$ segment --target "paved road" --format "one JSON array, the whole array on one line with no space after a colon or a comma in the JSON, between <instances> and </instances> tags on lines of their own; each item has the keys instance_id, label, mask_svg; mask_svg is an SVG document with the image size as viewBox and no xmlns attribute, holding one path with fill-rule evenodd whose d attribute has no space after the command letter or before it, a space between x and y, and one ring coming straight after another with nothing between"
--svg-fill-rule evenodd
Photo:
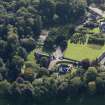
<instances>
[{"instance_id":1,"label":"paved road","mask_svg":"<svg viewBox=\"0 0 105 105\"><path fill-rule=\"evenodd\" d=\"M105 56L100 62L100 64L104 65L105 61Z\"/></svg>"},{"instance_id":2,"label":"paved road","mask_svg":"<svg viewBox=\"0 0 105 105\"><path fill-rule=\"evenodd\" d=\"M89 6L88 8L90 8L88 9L92 11L100 16L105 18L105 11L103 11L100 9L96 7Z\"/></svg>"},{"instance_id":3,"label":"paved road","mask_svg":"<svg viewBox=\"0 0 105 105\"><path fill-rule=\"evenodd\" d=\"M63 57L63 52L62 52L60 47L57 47L55 53L54 51L53 56L57 59L59 59Z\"/></svg>"},{"instance_id":4,"label":"paved road","mask_svg":"<svg viewBox=\"0 0 105 105\"><path fill-rule=\"evenodd\" d=\"M55 59L52 60L49 65L48 70L50 70L55 66L57 62L61 61L61 60L63 56L63 52L62 52L60 47L58 47L54 53L53 54L53 55Z\"/></svg>"}]
</instances>

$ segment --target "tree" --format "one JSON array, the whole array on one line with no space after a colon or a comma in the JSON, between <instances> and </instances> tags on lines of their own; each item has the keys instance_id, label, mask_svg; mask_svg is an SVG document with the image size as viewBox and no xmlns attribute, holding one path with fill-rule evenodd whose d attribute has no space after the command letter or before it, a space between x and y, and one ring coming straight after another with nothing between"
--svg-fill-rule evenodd
<instances>
[{"instance_id":1,"label":"tree","mask_svg":"<svg viewBox=\"0 0 105 105\"><path fill-rule=\"evenodd\" d=\"M10 85L10 83L5 80L4 81L0 81L0 95L3 96L8 96L8 92Z\"/></svg>"},{"instance_id":2,"label":"tree","mask_svg":"<svg viewBox=\"0 0 105 105\"><path fill-rule=\"evenodd\" d=\"M11 95L14 100L15 98L15 102L16 100L20 101L22 100L20 99L27 101L32 101L32 97L34 93L33 90L33 85L32 87L31 83L23 81L25 82L21 83L14 82L11 86L9 90L9 94ZM20 100L18 100L18 99L19 99Z\"/></svg>"},{"instance_id":3,"label":"tree","mask_svg":"<svg viewBox=\"0 0 105 105\"><path fill-rule=\"evenodd\" d=\"M90 65L90 63L89 59L85 59L83 60L79 63L80 65L81 66L85 69L87 70Z\"/></svg>"},{"instance_id":4,"label":"tree","mask_svg":"<svg viewBox=\"0 0 105 105\"><path fill-rule=\"evenodd\" d=\"M97 72L96 68L94 67L90 67L86 73L85 75L87 76L85 77L87 82L94 81L96 80Z\"/></svg>"},{"instance_id":5,"label":"tree","mask_svg":"<svg viewBox=\"0 0 105 105\"><path fill-rule=\"evenodd\" d=\"M104 88L105 90L105 83L104 81L101 77L97 77L96 80L96 88L97 86L96 90L97 94L105 94Z\"/></svg>"},{"instance_id":6,"label":"tree","mask_svg":"<svg viewBox=\"0 0 105 105\"><path fill-rule=\"evenodd\" d=\"M4 64L3 59L0 58L0 73L2 77L2 79L5 79L6 77L7 69L5 63Z\"/></svg>"},{"instance_id":7,"label":"tree","mask_svg":"<svg viewBox=\"0 0 105 105\"><path fill-rule=\"evenodd\" d=\"M92 4L93 3L100 5L98 4L104 4L105 1L103 0L87 0L88 5Z\"/></svg>"},{"instance_id":8,"label":"tree","mask_svg":"<svg viewBox=\"0 0 105 105\"><path fill-rule=\"evenodd\" d=\"M35 68L31 67L26 67L23 69L22 70L21 76L25 79L23 80L29 81L30 81L30 82L34 80L35 78L34 70L33 69Z\"/></svg>"},{"instance_id":9,"label":"tree","mask_svg":"<svg viewBox=\"0 0 105 105\"><path fill-rule=\"evenodd\" d=\"M66 82L62 82L59 86L57 91L59 92L57 92L59 97L66 97L70 95L70 88L68 83Z\"/></svg>"},{"instance_id":10,"label":"tree","mask_svg":"<svg viewBox=\"0 0 105 105\"><path fill-rule=\"evenodd\" d=\"M55 12L55 6L53 2L52 1L44 0L45 1L41 0L40 1L40 5L39 3L38 10L39 12L42 17L42 20L44 24L44 26L48 27L52 25L53 23L53 19Z\"/></svg>"},{"instance_id":11,"label":"tree","mask_svg":"<svg viewBox=\"0 0 105 105\"><path fill-rule=\"evenodd\" d=\"M93 95L94 94L96 93L96 85L95 81L92 81L88 83L88 87L89 93Z\"/></svg>"},{"instance_id":12,"label":"tree","mask_svg":"<svg viewBox=\"0 0 105 105\"><path fill-rule=\"evenodd\" d=\"M19 55L21 57L26 60L28 54L25 48L21 47L18 47L17 50L17 55Z\"/></svg>"},{"instance_id":13,"label":"tree","mask_svg":"<svg viewBox=\"0 0 105 105\"><path fill-rule=\"evenodd\" d=\"M0 40L0 57L4 59L5 61L7 58L7 52L6 54L7 50L7 42L3 40Z\"/></svg>"},{"instance_id":14,"label":"tree","mask_svg":"<svg viewBox=\"0 0 105 105\"><path fill-rule=\"evenodd\" d=\"M75 78L71 79L70 84L70 89L71 95L76 95L82 92L85 92L84 89L85 91L85 87L83 81L82 82L80 77L73 77Z\"/></svg>"},{"instance_id":15,"label":"tree","mask_svg":"<svg viewBox=\"0 0 105 105\"><path fill-rule=\"evenodd\" d=\"M29 38L25 38L20 40L21 46L25 48L27 51L28 52L32 51L36 46L36 44L35 40L31 37Z\"/></svg>"},{"instance_id":16,"label":"tree","mask_svg":"<svg viewBox=\"0 0 105 105\"><path fill-rule=\"evenodd\" d=\"M44 102L51 99L52 101L52 98L56 96L57 92L57 87L58 81L54 79L56 78L48 78L44 77L46 78L42 77L44 78L34 80L32 84L34 88L34 94L35 92L34 96L34 100L38 101L39 102Z\"/></svg>"},{"instance_id":17,"label":"tree","mask_svg":"<svg viewBox=\"0 0 105 105\"><path fill-rule=\"evenodd\" d=\"M49 64L49 62L50 62L48 57L41 57L41 58L38 63L39 63L41 67L46 67L47 68Z\"/></svg>"},{"instance_id":18,"label":"tree","mask_svg":"<svg viewBox=\"0 0 105 105\"><path fill-rule=\"evenodd\" d=\"M36 71L37 75L36 78L40 78L44 76L49 76L50 74L50 73L47 68L41 67L43 68L38 68L40 69Z\"/></svg>"},{"instance_id":19,"label":"tree","mask_svg":"<svg viewBox=\"0 0 105 105\"><path fill-rule=\"evenodd\" d=\"M60 46L63 51L66 49L67 45L67 35L68 33L65 34L65 30L67 29L63 28L65 29L57 28L58 29L55 28L51 30L50 30L49 34L45 42L44 46L45 50L54 50L54 47L57 46L57 47Z\"/></svg>"},{"instance_id":20,"label":"tree","mask_svg":"<svg viewBox=\"0 0 105 105\"><path fill-rule=\"evenodd\" d=\"M44 44L44 48L47 52L47 50L50 51L54 50L54 42L53 38L49 37L48 37L45 42Z\"/></svg>"},{"instance_id":21,"label":"tree","mask_svg":"<svg viewBox=\"0 0 105 105\"><path fill-rule=\"evenodd\" d=\"M20 42L19 44L19 38L17 34L16 30L12 25L8 25L8 30L7 43L6 53L8 53L6 55L8 59L9 59L13 58L11 57L15 55L16 51L19 46Z\"/></svg>"},{"instance_id":22,"label":"tree","mask_svg":"<svg viewBox=\"0 0 105 105\"><path fill-rule=\"evenodd\" d=\"M67 47L67 42L65 36L58 36L55 41L55 43L56 45L61 47L62 51L64 51Z\"/></svg>"},{"instance_id":23,"label":"tree","mask_svg":"<svg viewBox=\"0 0 105 105\"><path fill-rule=\"evenodd\" d=\"M0 26L0 34L1 38L6 39L7 31L7 25L3 24L1 25ZM4 19L4 18L0 20L2 21L6 21ZM3 22L1 22L1 23L2 23Z\"/></svg>"},{"instance_id":24,"label":"tree","mask_svg":"<svg viewBox=\"0 0 105 105\"><path fill-rule=\"evenodd\" d=\"M64 24L68 22L72 22L71 23L78 20L79 18L80 17L84 15L85 14L86 2L85 0L84 1L80 0L69 0L65 1L60 1L62 2L59 1L56 6L56 14L59 16L60 20L59 18L60 22L61 25L61 23Z\"/></svg>"},{"instance_id":25,"label":"tree","mask_svg":"<svg viewBox=\"0 0 105 105\"><path fill-rule=\"evenodd\" d=\"M58 3L56 6L56 13L59 17L60 22L59 20L59 22L63 24L68 22L68 11L70 8L69 9L69 4L62 3Z\"/></svg>"},{"instance_id":26,"label":"tree","mask_svg":"<svg viewBox=\"0 0 105 105\"><path fill-rule=\"evenodd\" d=\"M86 70L82 68L78 68L76 74L81 77L83 76L86 71Z\"/></svg>"},{"instance_id":27,"label":"tree","mask_svg":"<svg viewBox=\"0 0 105 105\"><path fill-rule=\"evenodd\" d=\"M19 75L21 73L21 69L24 63L24 59L19 56L14 56L10 62L9 62L8 66L9 70L7 74L7 77L8 79L14 81L12 80L16 80L16 79Z\"/></svg>"}]
</instances>

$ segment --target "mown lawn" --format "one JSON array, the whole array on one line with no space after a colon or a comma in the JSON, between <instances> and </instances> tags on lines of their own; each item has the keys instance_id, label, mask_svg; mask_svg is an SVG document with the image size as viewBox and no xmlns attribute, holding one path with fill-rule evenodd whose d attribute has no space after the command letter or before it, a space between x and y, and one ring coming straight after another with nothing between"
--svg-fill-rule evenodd
<instances>
[{"instance_id":1,"label":"mown lawn","mask_svg":"<svg viewBox=\"0 0 105 105\"><path fill-rule=\"evenodd\" d=\"M100 33L100 30L98 26L97 28L91 29L90 30L91 33Z\"/></svg>"},{"instance_id":2,"label":"mown lawn","mask_svg":"<svg viewBox=\"0 0 105 105\"><path fill-rule=\"evenodd\" d=\"M83 59L87 58L91 60L94 60L102 54L105 50L105 46L90 45L84 45L76 44L72 44L69 42L68 41L68 46L64 53L64 56L71 59L75 60L79 60L79 61Z\"/></svg>"}]
</instances>

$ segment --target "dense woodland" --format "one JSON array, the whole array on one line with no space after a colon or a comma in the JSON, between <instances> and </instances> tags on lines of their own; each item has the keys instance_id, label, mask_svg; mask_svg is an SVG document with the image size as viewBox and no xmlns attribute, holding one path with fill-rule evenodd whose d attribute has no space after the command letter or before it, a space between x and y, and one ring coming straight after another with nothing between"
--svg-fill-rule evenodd
<instances>
[{"instance_id":1,"label":"dense woodland","mask_svg":"<svg viewBox=\"0 0 105 105\"><path fill-rule=\"evenodd\" d=\"M48 71L47 68L41 67L35 63L34 64L28 61L27 57L30 52L36 48L39 36L42 29L49 29L50 31L49 35L44 44L44 50L54 50L54 46L61 46L63 51L67 46L67 40L72 37L75 27L83 21L86 15L87 7L89 4L94 3L99 4L97 3L102 3L101 0L46 0L0 0L0 95L5 97L9 97L10 99L20 101L29 100L33 100L36 102L43 102L48 100L52 100L59 97L60 98L74 97L74 96L83 94L86 95L93 95L98 94L102 95L105 94L105 82L104 77L99 76L98 73L104 69L102 67L98 66L97 62L92 62L95 67L89 67L90 63L88 59L81 61L83 68L78 68L77 72L73 76L67 75L63 75L58 78L53 75L52 77L52 72ZM31 69L32 73L27 73L23 75L21 71L25 63L26 70ZM66 33L64 32L65 28L68 29ZM56 67L52 70L52 71L56 71ZM41 63L45 62L45 60L42 60Z\"/></svg>"}]
</instances>

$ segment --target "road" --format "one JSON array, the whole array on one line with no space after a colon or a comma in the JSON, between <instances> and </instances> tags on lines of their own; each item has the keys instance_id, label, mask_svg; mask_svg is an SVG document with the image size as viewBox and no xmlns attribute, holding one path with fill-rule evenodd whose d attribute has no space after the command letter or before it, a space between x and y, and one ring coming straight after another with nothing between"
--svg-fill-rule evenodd
<instances>
[{"instance_id":1,"label":"road","mask_svg":"<svg viewBox=\"0 0 105 105\"><path fill-rule=\"evenodd\" d=\"M96 7L89 6L88 9L102 17L105 18L105 11L103 11L100 9Z\"/></svg>"},{"instance_id":2,"label":"road","mask_svg":"<svg viewBox=\"0 0 105 105\"><path fill-rule=\"evenodd\" d=\"M57 47L54 53L53 52L53 56L57 59L59 59L63 57L63 52L62 52L60 47Z\"/></svg>"},{"instance_id":3,"label":"road","mask_svg":"<svg viewBox=\"0 0 105 105\"><path fill-rule=\"evenodd\" d=\"M55 59L52 60L49 65L48 70L52 70L51 69L55 67L53 66L55 66L57 62L61 61L61 60L63 57L63 52L62 52L60 47L57 47L54 53L53 54L53 55Z\"/></svg>"}]
</instances>

